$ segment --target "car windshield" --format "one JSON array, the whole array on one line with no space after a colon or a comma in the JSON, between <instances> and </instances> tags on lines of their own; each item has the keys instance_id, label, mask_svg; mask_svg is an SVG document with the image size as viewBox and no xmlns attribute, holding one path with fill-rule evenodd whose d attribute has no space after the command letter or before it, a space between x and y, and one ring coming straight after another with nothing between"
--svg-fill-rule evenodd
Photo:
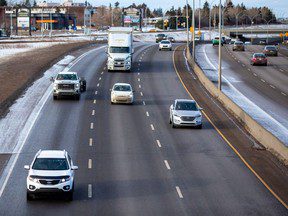
<instances>
[{"instance_id":1,"label":"car windshield","mask_svg":"<svg viewBox=\"0 0 288 216\"><path fill-rule=\"evenodd\" d=\"M178 110L187 110L194 111L198 111L198 109L195 102L177 102L176 107L175 109Z\"/></svg>"},{"instance_id":2,"label":"car windshield","mask_svg":"<svg viewBox=\"0 0 288 216\"><path fill-rule=\"evenodd\" d=\"M34 163L32 167L32 169L37 170L68 170L69 168L67 161L65 158L37 158Z\"/></svg>"},{"instance_id":3,"label":"car windshield","mask_svg":"<svg viewBox=\"0 0 288 216\"><path fill-rule=\"evenodd\" d=\"M157 37L165 37L165 35L163 34L158 34Z\"/></svg>"},{"instance_id":4,"label":"car windshield","mask_svg":"<svg viewBox=\"0 0 288 216\"><path fill-rule=\"evenodd\" d=\"M117 85L114 87L114 91L131 91L131 87L127 85Z\"/></svg>"},{"instance_id":5,"label":"car windshield","mask_svg":"<svg viewBox=\"0 0 288 216\"><path fill-rule=\"evenodd\" d=\"M219 40L219 37L215 37L215 40Z\"/></svg>"},{"instance_id":6,"label":"car windshield","mask_svg":"<svg viewBox=\"0 0 288 216\"><path fill-rule=\"evenodd\" d=\"M59 80L77 80L77 78L76 74L58 74L56 79Z\"/></svg>"},{"instance_id":7,"label":"car windshield","mask_svg":"<svg viewBox=\"0 0 288 216\"><path fill-rule=\"evenodd\" d=\"M170 44L170 42L168 41L161 41L161 44Z\"/></svg>"},{"instance_id":8,"label":"car windshield","mask_svg":"<svg viewBox=\"0 0 288 216\"><path fill-rule=\"evenodd\" d=\"M272 46L268 46L270 47L267 47L264 49L269 50L276 50L276 48Z\"/></svg>"},{"instance_id":9,"label":"car windshield","mask_svg":"<svg viewBox=\"0 0 288 216\"><path fill-rule=\"evenodd\" d=\"M258 58L257 57L259 58L263 58L267 57L263 54L254 54L254 57Z\"/></svg>"},{"instance_id":10,"label":"car windshield","mask_svg":"<svg viewBox=\"0 0 288 216\"><path fill-rule=\"evenodd\" d=\"M110 53L129 53L129 49L130 51L129 47L110 47Z\"/></svg>"}]
</instances>

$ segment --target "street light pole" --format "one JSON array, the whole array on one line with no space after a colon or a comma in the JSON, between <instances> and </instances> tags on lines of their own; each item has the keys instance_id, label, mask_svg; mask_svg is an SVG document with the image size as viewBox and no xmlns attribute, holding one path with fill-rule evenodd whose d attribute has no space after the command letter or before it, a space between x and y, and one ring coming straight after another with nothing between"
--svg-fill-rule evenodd
<instances>
[{"instance_id":1,"label":"street light pole","mask_svg":"<svg viewBox=\"0 0 288 216\"><path fill-rule=\"evenodd\" d=\"M52 11L54 7L52 7L50 11L50 31L49 36L51 39L52 35L52 27L53 29L52 24Z\"/></svg>"},{"instance_id":2,"label":"street light pole","mask_svg":"<svg viewBox=\"0 0 288 216\"><path fill-rule=\"evenodd\" d=\"M193 6L192 13L193 13L192 20L192 28L193 26L192 31L193 44L192 49L193 60L195 63L195 0L193 0Z\"/></svg>"},{"instance_id":3,"label":"street light pole","mask_svg":"<svg viewBox=\"0 0 288 216\"><path fill-rule=\"evenodd\" d=\"M188 0L186 0L186 21L187 35L187 48L189 51L189 21L188 6Z\"/></svg>"},{"instance_id":4,"label":"street light pole","mask_svg":"<svg viewBox=\"0 0 288 216\"><path fill-rule=\"evenodd\" d=\"M222 23L222 17L221 19L222 13L222 7L221 0L220 0L219 5L219 48L218 53L219 51L218 67L218 90L221 91L222 89L222 58L221 60L222 56L221 48L222 46L222 32L221 30L222 26L221 21Z\"/></svg>"},{"instance_id":5,"label":"street light pole","mask_svg":"<svg viewBox=\"0 0 288 216\"><path fill-rule=\"evenodd\" d=\"M10 38L12 36L13 28L13 6L10 14Z\"/></svg>"}]
</instances>

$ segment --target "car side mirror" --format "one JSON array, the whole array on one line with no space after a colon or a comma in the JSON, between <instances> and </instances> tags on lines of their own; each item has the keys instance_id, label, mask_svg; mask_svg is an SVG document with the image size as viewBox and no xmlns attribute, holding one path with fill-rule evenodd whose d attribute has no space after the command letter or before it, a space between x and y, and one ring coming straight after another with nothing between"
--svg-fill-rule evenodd
<instances>
[{"instance_id":1,"label":"car side mirror","mask_svg":"<svg viewBox=\"0 0 288 216\"><path fill-rule=\"evenodd\" d=\"M29 165L25 165L24 168L26 170L30 170L30 166Z\"/></svg>"},{"instance_id":2,"label":"car side mirror","mask_svg":"<svg viewBox=\"0 0 288 216\"><path fill-rule=\"evenodd\" d=\"M73 166L72 165L71 170L78 170L78 166Z\"/></svg>"},{"instance_id":3,"label":"car side mirror","mask_svg":"<svg viewBox=\"0 0 288 216\"><path fill-rule=\"evenodd\" d=\"M50 81L53 82L55 81L54 77L50 77Z\"/></svg>"},{"instance_id":4,"label":"car side mirror","mask_svg":"<svg viewBox=\"0 0 288 216\"><path fill-rule=\"evenodd\" d=\"M200 111L204 109L201 107L198 108Z\"/></svg>"},{"instance_id":5,"label":"car side mirror","mask_svg":"<svg viewBox=\"0 0 288 216\"><path fill-rule=\"evenodd\" d=\"M174 108L173 103L170 107L171 110L175 109Z\"/></svg>"}]
</instances>

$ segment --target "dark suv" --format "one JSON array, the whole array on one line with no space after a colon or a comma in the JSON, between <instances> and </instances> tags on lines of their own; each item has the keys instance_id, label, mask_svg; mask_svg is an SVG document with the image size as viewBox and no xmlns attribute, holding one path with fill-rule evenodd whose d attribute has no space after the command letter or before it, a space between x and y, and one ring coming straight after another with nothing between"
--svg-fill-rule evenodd
<instances>
[{"instance_id":1,"label":"dark suv","mask_svg":"<svg viewBox=\"0 0 288 216\"><path fill-rule=\"evenodd\" d=\"M164 34L157 34L156 37L156 43L158 43L162 41L162 40L166 40L167 38L168 37Z\"/></svg>"}]
</instances>

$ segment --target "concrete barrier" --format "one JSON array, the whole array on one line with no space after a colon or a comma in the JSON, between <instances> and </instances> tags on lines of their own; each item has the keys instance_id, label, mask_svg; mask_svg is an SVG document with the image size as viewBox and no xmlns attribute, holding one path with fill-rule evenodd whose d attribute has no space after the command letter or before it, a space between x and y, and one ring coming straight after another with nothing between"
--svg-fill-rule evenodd
<instances>
[{"instance_id":1,"label":"concrete barrier","mask_svg":"<svg viewBox=\"0 0 288 216\"><path fill-rule=\"evenodd\" d=\"M222 105L240 121L244 126L248 132L268 150L271 152L287 165L288 165L288 148L276 137L270 132L261 125L249 115L240 107L235 103L227 96L223 92L219 91L217 87L208 79L200 67L194 61L190 53L187 49L187 56L189 63L200 81L213 97L220 101Z\"/></svg>"}]
</instances>

